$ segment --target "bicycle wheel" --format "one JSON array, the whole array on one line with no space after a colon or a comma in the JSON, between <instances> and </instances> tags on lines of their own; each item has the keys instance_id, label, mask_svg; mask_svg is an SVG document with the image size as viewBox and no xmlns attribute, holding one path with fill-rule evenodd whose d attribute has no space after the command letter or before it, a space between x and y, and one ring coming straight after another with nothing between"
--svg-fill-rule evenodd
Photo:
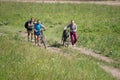
<instances>
[{"instance_id":1,"label":"bicycle wheel","mask_svg":"<svg viewBox=\"0 0 120 80\"><path fill-rule=\"evenodd\" d=\"M43 44L45 48L47 48L45 36L43 35L42 34L41 41L42 39L42 44Z\"/></svg>"}]
</instances>

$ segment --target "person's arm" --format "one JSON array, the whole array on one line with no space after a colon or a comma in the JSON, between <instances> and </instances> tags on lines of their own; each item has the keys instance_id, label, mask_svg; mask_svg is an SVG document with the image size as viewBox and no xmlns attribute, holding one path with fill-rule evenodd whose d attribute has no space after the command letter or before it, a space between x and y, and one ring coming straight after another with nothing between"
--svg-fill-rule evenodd
<instances>
[{"instance_id":1,"label":"person's arm","mask_svg":"<svg viewBox=\"0 0 120 80\"><path fill-rule=\"evenodd\" d=\"M41 24L42 27L45 31L46 29L46 27L45 26Z\"/></svg>"},{"instance_id":2,"label":"person's arm","mask_svg":"<svg viewBox=\"0 0 120 80\"><path fill-rule=\"evenodd\" d=\"M28 27L32 26L31 25L29 21L28 23Z\"/></svg>"},{"instance_id":3,"label":"person's arm","mask_svg":"<svg viewBox=\"0 0 120 80\"><path fill-rule=\"evenodd\" d=\"M37 32L36 28L36 24L34 24L34 29L32 29L36 32Z\"/></svg>"},{"instance_id":4,"label":"person's arm","mask_svg":"<svg viewBox=\"0 0 120 80\"><path fill-rule=\"evenodd\" d=\"M32 23L29 25L34 26L34 22L30 22Z\"/></svg>"},{"instance_id":5,"label":"person's arm","mask_svg":"<svg viewBox=\"0 0 120 80\"><path fill-rule=\"evenodd\" d=\"M64 30L67 30L67 28L71 27L68 25L64 27Z\"/></svg>"},{"instance_id":6,"label":"person's arm","mask_svg":"<svg viewBox=\"0 0 120 80\"><path fill-rule=\"evenodd\" d=\"M77 29L77 25L75 23L75 28L76 26L75 31L76 33Z\"/></svg>"},{"instance_id":7,"label":"person's arm","mask_svg":"<svg viewBox=\"0 0 120 80\"><path fill-rule=\"evenodd\" d=\"M43 27L45 31L46 29L45 25L44 27Z\"/></svg>"}]
</instances>

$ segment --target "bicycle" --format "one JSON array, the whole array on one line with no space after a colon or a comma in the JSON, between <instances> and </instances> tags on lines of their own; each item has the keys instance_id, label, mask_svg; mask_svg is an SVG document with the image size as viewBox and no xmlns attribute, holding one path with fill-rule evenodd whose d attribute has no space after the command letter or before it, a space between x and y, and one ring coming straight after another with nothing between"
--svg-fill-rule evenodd
<instances>
[{"instance_id":1,"label":"bicycle","mask_svg":"<svg viewBox=\"0 0 120 80\"><path fill-rule=\"evenodd\" d=\"M40 41L39 42L39 46L41 44L46 48L47 48L47 44L45 36L43 33L43 30L41 30Z\"/></svg>"},{"instance_id":2,"label":"bicycle","mask_svg":"<svg viewBox=\"0 0 120 80\"><path fill-rule=\"evenodd\" d=\"M68 47L69 47L70 42L69 44L70 40L69 39L69 30L64 30L62 36L61 44L62 42L63 46Z\"/></svg>"}]
</instances>

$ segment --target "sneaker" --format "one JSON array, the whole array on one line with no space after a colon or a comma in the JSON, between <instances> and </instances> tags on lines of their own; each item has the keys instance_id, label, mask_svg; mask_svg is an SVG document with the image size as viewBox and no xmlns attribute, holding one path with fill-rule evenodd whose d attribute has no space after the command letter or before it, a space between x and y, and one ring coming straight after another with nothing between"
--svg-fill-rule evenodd
<instances>
[{"instance_id":1,"label":"sneaker","mask_svg":"<svg viewBox=\"0 0 120 80\"><path fill-rule=\"evenodd\" d=\"M74 47L76 47L76 44L74 44Z\"/></svg>"},{"instance_id":2,"label":"sneaker","mask_svg":"<svg viewBox=\"0 0 120 80\"><path fill-rule=\"evenodd\" d=\"M75 43L73 46L72 44L72 47L76 47Z\"/></svg>"},{"instance_id":3,"label":"sneaker","mask_svg":"<svg viewBox=\"0 0 120 80\"><path fill-rule=\"evenodd\" d=\"M73 48L76 46L72 45Z\"/></svg>"},{"instance_id":4,"label":"sneaker","mask_svg":"<svg viewBox=\"0 0 120 80\"><path fill-rule=\"evenodd\" d=\"M34 40L31 40L31 42L34 42Z\"/></svg>"},{"instance_id":5,"label":"sneaker","mask_svg":"<svg viewBox=\"0 0 120 80\"><path fill-rule=\"evenodd\" d=\"M37 46L37 44L34 45Z\"/></svg>"}]
</instances>

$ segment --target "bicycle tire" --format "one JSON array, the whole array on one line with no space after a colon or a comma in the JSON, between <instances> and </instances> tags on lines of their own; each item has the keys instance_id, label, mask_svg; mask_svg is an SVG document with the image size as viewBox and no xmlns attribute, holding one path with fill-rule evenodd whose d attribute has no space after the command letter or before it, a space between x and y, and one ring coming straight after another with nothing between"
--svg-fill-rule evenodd
<instances>
[{"instance_id":1,"label":"bicycle tire","mask_svg":"<svg viewBox=\"0 0 120 80\"><path fill-rule=\"evenodd\" d=\"M43 34L42 38L42 42L45 48L47 48L45 36Z\"/></svg>"}]
</instances>

